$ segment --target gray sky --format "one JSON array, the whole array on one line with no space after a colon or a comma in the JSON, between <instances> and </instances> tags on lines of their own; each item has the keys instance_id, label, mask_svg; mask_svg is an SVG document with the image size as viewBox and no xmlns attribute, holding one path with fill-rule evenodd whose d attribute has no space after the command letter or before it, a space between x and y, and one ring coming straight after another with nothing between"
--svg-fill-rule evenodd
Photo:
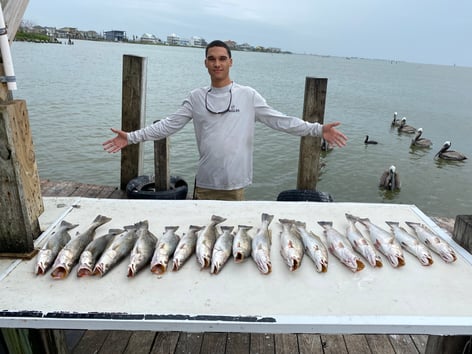
<instances>
[{"instance_id":1,"label":"gray sky","mask_svg":"<svg viewBox=\"0 0 472 354\"><path fill-rule=\"evenodd\" d=\"M127 32L128 37L151 33L164 40L172 32L183 38L198 36L210 41L214 39L230 40L268 47L276 47L298 53L397 60L433 64L472 66L472 0L466 0L252 0L221 0L217 1L201 0L30 0L23 19L34 24L59 28L69 26L84 30L94 30L98 32L113 30L122 30Z\"/></svg>"}]
</instances>

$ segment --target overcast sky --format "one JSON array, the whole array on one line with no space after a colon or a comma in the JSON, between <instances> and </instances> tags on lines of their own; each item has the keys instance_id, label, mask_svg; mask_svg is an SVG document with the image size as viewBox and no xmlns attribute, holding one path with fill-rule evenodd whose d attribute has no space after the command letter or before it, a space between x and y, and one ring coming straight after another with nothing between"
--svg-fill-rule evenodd
<instances>
[{"instance_id":1,"label":"overcast sky","mask_svg":"<svg viewBox=\"0 0 472 354\"><path fill-rule=\"evenodd\" d=\"M198 36L208 41L215 39L229 40L267 47L276 47L298 53L397 60L433 64L472 66L472 0L229 0L30 0L23 19L36 25L56 27L75 27L81 30L94 30L98 32L113 30L124 30L129 37L149 32L164 40L170 34L174 33L183 38Z\"/></svg>"}]
</instances>

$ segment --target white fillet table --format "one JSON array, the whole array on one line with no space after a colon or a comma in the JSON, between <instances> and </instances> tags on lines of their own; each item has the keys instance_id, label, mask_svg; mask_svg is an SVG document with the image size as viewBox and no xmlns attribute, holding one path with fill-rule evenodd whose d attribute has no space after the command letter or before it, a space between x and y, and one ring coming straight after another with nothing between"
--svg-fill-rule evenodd
<instances>
[{"instance_id":1,"label":"white fillet table","mask_svg":"<svg viewBox=\"0 0 472 354\"><path fill-rule=\"evenodd\" d=\"M177 225L179 235L187 232L189 225L208 225L213 214L228 218L222 225L253 225L250 235L254 235L261 222L262 212L275 215L270 227L272 234L271 256L273 269L271 274L261 275L252 259L238 265L230 258L219 274L210 274L209 269L200 270L194 254L177 273L169 270L161 276L151 273L148 266L139 272L135 278L127 278L128 257L103 277L76 277L76 267L65 280L53 280L50 274L35 276L36 257L30 260L0 260L0 327L21 328L140 330L200 332L299 333L372 333L453 335L472 334L472 309L470 297L472 286L472 256L458 245L415 205L351 203L278 202L258 201L232 202L180 200L119 200L70 197L66 198L44 197L45 211L40 219L43 232L34 245L39 249L63 219L80 225L69 232L73 238L77 231L84 231L99 213L113 219L97 229L96 236L101 236L111 228L118 228L144 220L149 220L150 231L159 237L166 226ZM278 220L284 218L306 221L307 229L323 237L318 221L332 221L336 229L344 233L348 224L344 213L365 217L386 230L390 229L384 221L397 221L408 230L405 221L421 222L452 244L458 255L457 262L447 264L433 253L434 265L423 267L416 258L405 251L406 266L394 269L382 255L383 268L372 268L366 263L365 269L354 274L330 254L327 273L317 273L311 259L306 254L299 269L291 273L281 257L279 237L281 226ZM359 224L360 231L368 237L367 230Z\"/></svg>"}]
</instances>

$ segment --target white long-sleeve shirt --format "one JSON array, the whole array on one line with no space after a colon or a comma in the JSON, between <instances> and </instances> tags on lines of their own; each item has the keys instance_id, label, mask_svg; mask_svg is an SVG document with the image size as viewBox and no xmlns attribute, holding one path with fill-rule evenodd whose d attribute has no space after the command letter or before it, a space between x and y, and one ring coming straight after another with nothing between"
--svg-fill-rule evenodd
<instances>
[{"instance_id":1,"label":"white long-sleeve shirt","mask_svg":"<svg viewBox=\"0 0 472 354\"><path fill-rule=\"evenodd\" d=\"M193 120L196 139L200 157L196 178L196 185L202 188L224 190L232 190L246 187L252 183L253 169L253 147L255 122L259 121L271 128L298 136L316 136L321 137L323 126L318 123L312 123L306 122L299 118L288 116L270 107L265 100L257 91L250 87L233 83L222 88L208 87L199 88L192 91L177 111L168 117L142 129L128 133L128 143L133 144L150 140L158 140L174 134L185 126L189 121ZM211 113L224 111L230 108L227 112L219 114Z\"/></svg>"}]
</instances>

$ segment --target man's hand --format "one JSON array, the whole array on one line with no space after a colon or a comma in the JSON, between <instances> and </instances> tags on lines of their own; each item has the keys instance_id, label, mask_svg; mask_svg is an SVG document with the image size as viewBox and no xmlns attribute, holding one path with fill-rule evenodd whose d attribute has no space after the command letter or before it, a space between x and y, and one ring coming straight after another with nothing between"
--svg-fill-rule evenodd
<instances>
[{"instance_id":1,"label":"man's hand","mask_svg":"<svg viewBox=\"0 0 472 354\"><path fill-rule=\"evenodd\" d=\"M338 122L334 122L332 123L328 123L323 125L323 138L330 144L335 145L339 147L342 147L346 145L347 141L347 137L342 133L335 128L335 127L340 125L342 123Z\"/></svg>"},{"instance_id":2,"label":"man's hand","mask_svg":"<svg viewBox=\"0 0 472 354\"><path fill-rule=\"evenodd\" d=\"M102 144L104 150L110 153L114 153L118 152L122 149L128 145L127 134L126 132L112 128L111 127L111 131L118 135L117 136L109 140L108 140Z\"/></svg>"}]
</instances>

